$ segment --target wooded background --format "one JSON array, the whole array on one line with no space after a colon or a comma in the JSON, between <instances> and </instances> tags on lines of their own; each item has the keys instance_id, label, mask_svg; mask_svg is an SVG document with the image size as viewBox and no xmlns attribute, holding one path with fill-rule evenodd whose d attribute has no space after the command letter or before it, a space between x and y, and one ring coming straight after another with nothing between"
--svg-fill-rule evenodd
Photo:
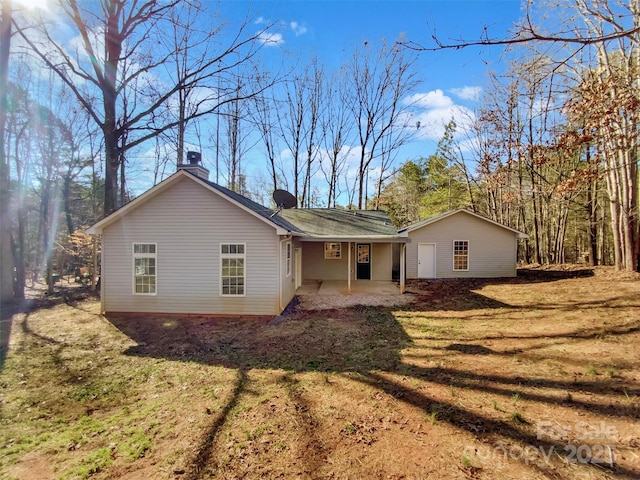
<instances>
[{"instance_id":1,"label":"wooded background","mask_svg":"<svg viewBox=\"0 0 640 480\"><path fill-rule=\"evenodd\" d=\"M52 289L55 274L78 274L81 267L90 267L94 243L82 230L133 198L127 175L137 170L141 151L152 160L153 185L172 173L189 150L205 143L216 145L212 180L266 204L265 192L284 187L296 196L300 207L386 208L399 227L462 206L531 235L520 250L520 260L529 263L584 262L637 271L639 254L638 132L640 64L640 9L639 0L597 1L578 0L525 2L522 20L510 38L461 40L449 44L434 36L429 40L400 38L393 42L364 42L340 68L329 71L315 58L268 70L260 57L278 24L263 24L256 34L252 17L234 26L197 1L155 1L105 0L101 2L58 1L61 17L27 15L8 0L2 0L0 31L0 167L1 291L3 301L24 295L26 286L44 278ZM401 147L414 139L421 126L412 115L411 95L424 73L416 70L416 58L431 51L474 47L505 48L506 70L493 74L477 111L449 123L435 153L425 158L400 158ZM248 175L242 158L255 147L264 153L263 175ZM285 161L280 154L284 148L292 154Z\"/></svg>"}]
</instances>

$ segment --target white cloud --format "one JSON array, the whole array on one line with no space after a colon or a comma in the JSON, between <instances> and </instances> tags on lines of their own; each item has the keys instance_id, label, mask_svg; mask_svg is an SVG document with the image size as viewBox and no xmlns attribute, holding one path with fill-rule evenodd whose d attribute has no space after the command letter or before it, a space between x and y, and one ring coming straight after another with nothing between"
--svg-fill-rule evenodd
<instances>
[{"instance_id":1,"label":"white cloud","mask_svg":"<svg viewBox=\"0 0 640 480\"><path fill-rule=\"evenodd\" d=\"M456 124L457 136L469 128L474 115L472 111L465 107L458 105L453 105L449 108L439 109L435 109L420 113L417 117L416 122L420 122L420 127L418 136L425 139L434 140L440 140L444 134L446 125L453 120Z\"/></svg>"},{"instance_id":2,"label":"white cloud","mask_svg":"<svg viewBox=\"0 0 640 480\"><path fill-rule=\"evenodd\" d=\"M441 109L450 108L454 103L452 99L444 94L443 90L437 89L426 93L418 93L404 99L405 104L427 109Z\"/></svg>"},{"instance_id":3,"label":"white cloud","mask_svg":"<svg viewBox=\"0 0 640 480\"><path fill-rule=\"evenodd\" d=\"M290 22L289 26L295 35L295 36L299 36L305 34L307 31L307 27L303 25L301 25L297 22L295 21L291 21L293 22Z\"/></svg>"},{"instance_id":4,"label":"white cloud","mask_svg":"<svg viewBox=\"0 0 640 480\"><path fill-rule=\"evenodd\" d=\"M415 129L415 135L418 140L428 140L437 141L441 139L444 133L446 125L452 120L456 121L457 131L456 137L462 136L470 128L475 116L473 111L464 106L455 104L452 98L444 94L442 90L438 89L425 93L418 93L404 99L403 103L414 107L412 112L403 120L403 124Z\"/></svg>"},{"instance_id":5,"label":"white cloud","mask_svg":"<svg viewBox=\"0 0 640 480\"><path fill-rule=\"evenodd\" d=\"M14 0L16 5L16 9L25 9L30 12L33 12L38 10L42 13L49 12L52 8L52 7L47 0Z\"/></svg>"},{"instance_id":6,"label":"white cloud","mask_svg":"<svg viewBox=\"0 0 640 480\"><path fill-rule=\"evenodd\" d=\"M266 24L267 22L267 21L264 17L260 16L254 22L254 24L259 25Z\"/></svg>"},{"instance_id":7,"label":"white cloud","mask_svg":"<svg viewBox=\"0 0 640 480\"><path fill-rule=\"evenodd\" d=\"M284 40L283 35L279 33L262 32L257 35L258 41L262 43L266 46L279 46L284 44Z\"/></svg>"},{"instance_id":8,"label":"white cloud","mask_svg":"<svg viewBox=\"0 0 640 480\"><path fill-rule=\"evenodd\" d=\"M476 86L463 86L465 87L449 89L451 93L464 100L475 101L479 101L482 91L482 87Z\"/></svg>"}]
</instances>

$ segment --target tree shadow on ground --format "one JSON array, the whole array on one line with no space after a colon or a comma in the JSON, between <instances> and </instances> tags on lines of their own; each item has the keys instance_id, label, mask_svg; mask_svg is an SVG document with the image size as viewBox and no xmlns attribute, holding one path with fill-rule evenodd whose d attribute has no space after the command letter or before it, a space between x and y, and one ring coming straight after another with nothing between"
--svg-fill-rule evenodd
<instances>
[{"instance_id":1,"label":"tree shadow on ground","mask_svg":"<svg viewBox=\"0 0 640 480\"><path fill-rule=\"evenodd\" d=\"M271 322L272 316L260 319L189 317L156 317L152 315L122 316L110 314L108 320L138 344L126 351L127 354L190 361L245 370L256 368L294 371L357 372L361 373L373 370L393 371L402 363L400 351L411 344L412 340L388 309L360 306L348 309L325 310L295 317L276 325Z\"/></svg>"},{"instance_id":2,"label":"tree shadow on ground","mask_svg":"<svg viewBox=\"0 0 640 480\"><path fill-rule=\"evenodd\" d=\"M566 400L543 391L548 388L564 392L579 392L594 396L619 389L615 379L607 378L586 382L545 378L523 378L497 374L483 375L470 368L427 367L410 364L401 351L416 344L391 309L359 306L347 309L304 312L294 312L280 323L274 323L272 317L257 319L163 316L145 315L127 316L109 315L108 320L137 344L124 352L129 355L189 362L235 369L237 374L232 393L222 410L205 427L187 478L200 478L202 470L209 465L222 428L248 387L248 374L253 368L290 372L332 372L369 386L422 410L427 414L437 410L439 419L488 443L497 437L523 445L544 445L562 453L564 444L540 441L528 424L496 420L453 402L445 402L430 395L428 389L411 389L398 378L403 377L445 386L457 385L469 391L508 398L515 394L545 405L565 405ZM451 354L470 358L512 355L513 351L504 352L481 345L485 339L538 339L537 345L525 345L516 352L522 353L568 339L596 339L602 335L619 338L638 333L640 324L615 327L585 327L559 334L520 336L480 336L465 344L453 336L436 339L453 342L437 347ZM502 283L501 280L473 280L460 283L455 291L449 291L432 310L466 311L471 309L517 308L473 292L484 285ZM637 419L637 409L618 409L583 396L584 400L571 400L570 407L583 412L628 419ZM314 443L314 421L311 409L301 394L291 387L290 395L301 406L297 411L300 423L308 426L309 446ZM55 350L54 361L60 357L56 340L42 336L30 329L27 315L24 320L23 333L36 341L50 343ZM48 308L61 302L82 310L82 301L64 295L41 302L37 308ZM621 478L634 478L638 474L619 467L614 471ZM575 308L603 307L602 302L575 302ZM630 388L625 394L640 395L640 388ZM295 373L286 373L284 382L293 382ZM528 309L539 309L544 305L529 305ZM536 393L525 390L528 386L538 389ZM522 278L512 281L530 283ZM545 467L533 467L548 473Z\"/></svg>"},{"instance_id":3,"label":"tree shadow on ground","mask_svg":"<svg viewBox=\"0 0 640 480\"><path fill-rule=\"evenodd\" d=\"M437 409L442 420L473 435L481 441L488 442L497 437L523 445L537 445L563 452L564 444L539 439L528 424L496 420L450 402L445 403L390 379L387 374L412 378L449 387L453 384L463 385L466 390L483 394L494 394L508 399L515 394L546 405L566 405L566 401L559 396L545 393L529 394L525 388L552 389L563 392L586 392L590 395L604 394L616 387L614 379L585 382L535 378L530 380L498 375L484 375L468 370L443 367L426 368L407 363L403 359L401 350L414 345L414 341L389 308L357 306L348 309L302 312L276 324L269 318L257 319L180 317L176 316L157 317L150 315L127 316L109 315L108 320L137 344L124 352L129 355L187 361L236 369L245 379L238 382L230 403L235 404L246 380L246 372L252 369L266 369L300 372L316 371L343 374L358 373L348 376L429 413ZM230 406L209 428L196 458L190 478L198 478L195 472L208 460L220 429L225 422ZM637 418L637 411L617 409L597 401L571 401L570 407L585 412L622 418ZM456 342L446 348L454 354L469 355L496 355L500 353L481 345ZM615 472L622 478L633 478L636 473L617 466ZM549 473L547 465L529 465L535 469ZM624 330L611 335L628 335L636 330ZM582 336L577 330L570 335Z\"/></svg>"},{"instance_id":4,"label":"tree shadow on ground","mask_svg":"<svg viewBox=\"0 0 640 480\"><path fill-rule=\"evenodd\" d=\"M534 304L530 303L525 306L509 304L482 294L480 291L486 286L515 285L531 285L534 289L536 284L579 278L594 277L594 269L590 267L567 269L553 269L548 267L541 269L536 268L524 269L518 269L518 277L508 278L432 279L415 279L407 281L406 294L415 295L415 305L421 308L430 310L460 312L481 309L488 310L483 314L476 315L490 317L494 314L489 310L506 309L519 309L557 311L571 311L594 307L605 307L609 309L627 308L633 306L640 308L640 299L635 293L627 295L620 295L609 298L604 302L600 300L581 300L578 295L570 302L563 304L542 301Z\"/></svg>"},{"instance_id":5,"label":"tree shadow on ground","mask_svg":"<svg viewBox=\"0 0 640 480\"><path fill-rule=\"evenodd\" d=\"M0 373L3 369L8 351L13 319L14 315L19 312L19 305L16 301L0 306Z\"/></svg>"},{"instance_id":6,"label":"tree shadow on ground","mask_svg":"<svg viewBox=\"0 0 640 480\"><path fill-rule=\"evenodd\" d=\"M540 266L534 267L522 267L517 269L517 279L533 283L540 282L546 282L567 279L582 278L594 276L594 267L573 265L569 268L559 265L549 265L544 267Z\"/></svg>"},{"instance_id":7,"label":"tree shadow on ground","mask_svg":"<svg viewBox=\"0 0 640 480\"><path fill-rule=\"evenodd\" d=\"M89 299L97 299L99 294L88 287L75 287L57 286L54 294L46 294L43 290L35 288L29 290L28 298L16 300L2 304L0 307L0 372L3 370L9 346L11 333L15 315L22 314L28 314L37 310L41 310L53 308L61 304L66 304L79 309L83 309L83 303ZM22 329L28 328L26 320L21 326ZM42 339L46 341L51 339Z\"/></svg>"},{"instance_id":8,"label":"tree shadow on ground","mask_svg":"<svg viewBox=\"0 0 640 480\"><path fill-rule=\"evenodd\" d=\"M197 480L206 468L210 461L217 435L220 430L226 421L229 414L236 406L247 384L247 371L243 369L239 369L237 379L229 401L225 405L221 412L210 425L208 425L202 438L199 445L197 446L196 455L192 461L191 469L184 478L187 480Z\"/></svg>"}]
</instances>

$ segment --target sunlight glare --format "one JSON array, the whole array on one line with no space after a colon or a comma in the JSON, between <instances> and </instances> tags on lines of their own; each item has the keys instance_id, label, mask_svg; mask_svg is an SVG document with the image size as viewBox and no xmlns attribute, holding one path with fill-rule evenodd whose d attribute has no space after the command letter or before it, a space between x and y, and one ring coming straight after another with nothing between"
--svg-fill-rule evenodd
<instances>
[{"instance_id":1,"label":"sunlight glare","mask_svg":"<svg viewBox=\"0 0 640 480\"><path fill-rule=\"evenodd\" d=\"M49 5L54 0L13 0L15 6L19 8L25 8L32 11L37 10L49 11Z\"/></svg>"}]
</instances>

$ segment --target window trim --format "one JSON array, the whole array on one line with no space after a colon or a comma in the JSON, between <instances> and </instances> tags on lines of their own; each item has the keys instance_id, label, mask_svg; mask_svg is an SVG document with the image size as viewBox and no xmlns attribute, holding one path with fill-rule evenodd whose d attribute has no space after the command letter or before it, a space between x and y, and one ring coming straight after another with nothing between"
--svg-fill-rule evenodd
<instances>
[{"instance_id":1,"label":"window trim","mask_svg":"<svg viewBox=\"0 0 640 480\"><path fill-rule=\"evenodd\" d=\"M465 271L469 271L470 261L470 244L469 240L453 240L452 248L453 252L452 257L452 263L453 271L458 272ZM460 254L456 254L456 243L466 243L466 255ZM466 268L462 269L463 268L456 268L456 258L457 256L466 258Z\"/></svg>"},{"instance_id":2,"label":"window trim","mask_svg":"<svg viewBox=\"0 0 640 480\"><path fill-rule=\"evenodd\" d=\"M131 261L132 269L132 289L133 295L140 296L157 296L158 290L158 244L155 242L132 242L132 263ZM153 258L155 261L155 274L152 276L155 277L155 288L154 292L136 292L136 268L135 263L138 258ZM154 245L154 253L136 253L135 250L136 245Z\"/></svg>"},{"instance_id":3,"label":"window trim","mask_svg":"<svg viewBox=\"0 0 640 480\"><path fill-rule=\"evenodd\" d=\"M289 241L285 243L285 255L286 277L290 277L292 273L292 254L293 250L292 247L292 243L293 242Z\"/></svg>"},{"instance_id":4,"label":"window trim","mask_svg":"<svg viewBox=\"0 0 640 480\"><path fill-rule=\"evenodd\" d=\"M218 251L219 255L219 297L226 297L237 298L246 296L247 286L247 269L246 254L247 250L246 243L232 242L220 242ZM243 287L243 293L239 294L225 293L223 291L223 259L243 259L243 277L244 282ZM243 253L241 254L222 253L222 249L224 245L241 245L243 248Z\"/></svg>"},{"instance_id":5,"label":"window trim","mask_svg":"<svg viewBox=\"0 0 640 480\"><path fill-rule=\"evenodd\" d=\"M327 260L341 260L342 258L341 253L342 249L341 247L342 243L340 242L324 242L324 259ZM338 255L334 256L331 256L330 253L332 250L329 246L337 246L337 250L333 250Z\"/></svg>"}]
</instances>

